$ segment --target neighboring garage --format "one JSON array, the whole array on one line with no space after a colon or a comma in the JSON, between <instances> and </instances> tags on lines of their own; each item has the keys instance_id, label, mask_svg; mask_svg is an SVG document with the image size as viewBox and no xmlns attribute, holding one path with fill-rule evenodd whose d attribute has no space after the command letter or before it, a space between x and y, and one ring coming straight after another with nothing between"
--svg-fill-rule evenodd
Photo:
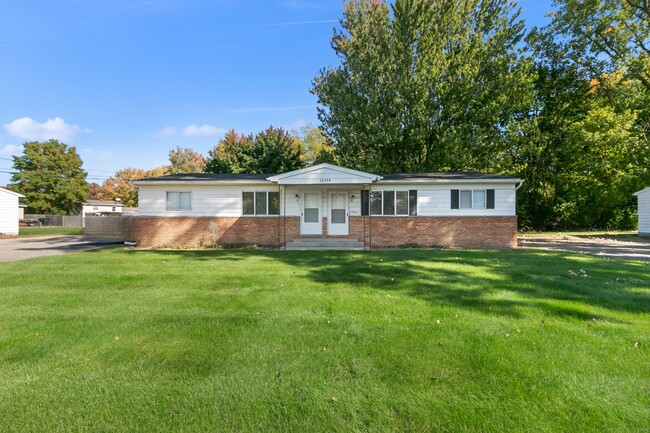
<instances>
[{"instance_id":1,"label":"neighboring garage","mask_svg":"<svg viewBox=\"0 0 650 433\"><path fill-rule=\"evenodd\" d=\"M0 188L0 234L17 235L19 231L19 198L25 197L22 195L1 187Z\"/></svg>"},{"instance_id":2,"label":"neighboring garage","mask_svg":"<svg viewBox=\"0 0 650 433\"><path fill-rule=\"evenodd\" d=\"M644 189L635 193L638 198L638 232L639 236L650 236L650 186Z\"/></svg>"}]
</instances>

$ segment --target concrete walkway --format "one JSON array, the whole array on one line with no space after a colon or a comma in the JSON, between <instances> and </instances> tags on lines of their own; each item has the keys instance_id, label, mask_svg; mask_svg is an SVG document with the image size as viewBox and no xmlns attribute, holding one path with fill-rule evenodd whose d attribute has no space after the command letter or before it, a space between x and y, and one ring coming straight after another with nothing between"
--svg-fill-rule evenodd
<instances>
[{"instance_id":1,"label":"concrete walkway","mask_svg":"<svg viewBox=\"0 0 650 433\"><path fill-rule=\"evenodd\" d=\"M524 248L538 248L588 254L627 260L635 260L650 261L650 239L634 237L620 239L594 236L594 237L563 236L559 237L532 236L520 236L518 240L519 247Z\"/></svg>"},{"instance_id":2,"label":"concrete walkway","mask_svg":"<svg viewBox=\"0 0 650 433\"><path fill-rule=\"evenodd\" d=\"M31 258L92 250L116 244L121 242L114 240L103 240L89 239L82 236L68 235L60 235L58 236L21 237L5 239L0 239L0 262L16 261Z\"/></svg>"}]
</instances>

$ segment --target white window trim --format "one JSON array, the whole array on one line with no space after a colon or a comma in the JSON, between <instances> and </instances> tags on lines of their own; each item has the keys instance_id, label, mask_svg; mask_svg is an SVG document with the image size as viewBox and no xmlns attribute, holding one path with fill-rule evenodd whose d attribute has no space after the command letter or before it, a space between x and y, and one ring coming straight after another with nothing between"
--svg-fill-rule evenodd
<instances>
[{"instance_id":1,"label":"white window trim","mask_svg":"<svg viewBox=\"0 0 650 433\"><path fill-rule=\"evenodd\" d=\"M242 198L241 212L242 216L247 217L262 217L260 218L269 217L278 217L281 212L281 196L279 191L258 191L242 190L241 196ZM255 195L258 193L266 193L266 214L256 214L257 208L257 203ZM248 214L244 213L244 201L243 197L244 193L253 193L253 214ZM269 214L269 205L270 207L269 193L278 193L278 214Z\"/></svg>"},{"instance_id":2,"label":"white window trim","mask_svg":"<svg viewBox=\"0 0 650 433\"><path fill-rule=\"evenodd\" d=\"M459 209L457 210L461 210L468 211L475 210L479 211L487 209L487 189L466 189L462 190L459 190L459 194L458 201ZM474 205L475 201L474 196L475 192L479 192L480 191L484 193L484 203L483 207L475 207ZM462 192L471 192L471 207L462 207L462 203L461 196Z\"/></svg>"},{"instance_id":3,"label":"white window trim","mask_svg":"<svg viewBox=\"0 0 650 433\"><path fill-rule=\"evenodd\" d=\"M386 190L373 190L369 192L368 197L369 202L368 205L369 216L396 217L410 217L410 190L394 190L388 189ZM384 213L384 192L394 192L393 201L394 208L395 213L386 215ZM397 192L405 192L407 196L406 201L406 213L401 214L397 214ZM372 193L377 193L381 191L381 213L372 213L371 198Z\"/></svg>"},{"instance_id":4,"label":"white window trim","mask_svg":"<svg viewBox=\"0 0 650 433\"><path fill-rule=\"evenodd\" d=\"M173 190L169 191L165 191L165 210L169 212L188 212L192 211L193 207L193 202L192 191L182 190ZM190 209L180 209L180 193L190 193ZM169 209L168 204L167 195L170 193L175 193L177 196L177 209Z\"/></svg>"}]
</instances>

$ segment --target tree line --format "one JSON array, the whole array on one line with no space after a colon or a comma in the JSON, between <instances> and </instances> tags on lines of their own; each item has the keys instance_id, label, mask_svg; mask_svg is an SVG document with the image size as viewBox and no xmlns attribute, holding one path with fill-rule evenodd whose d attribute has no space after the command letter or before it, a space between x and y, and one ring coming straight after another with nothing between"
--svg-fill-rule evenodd
<instances>
[{"instance_id":1,"label":"tree line","mask_svg":"<svg viewBox=\"0 0 650 433\"><path fill-rule=\"evenodd\" d=\"M517 2L506 0L396 0L390 4L377 0L348 1L331 43L341 65L322 69L315 77L311 91L318 97L321 126L335 144L335 154L343 165L368 171L478 171L519 176L526 180L518 195L519 226L538 230L584 228L632 228L635 224L636 203L632 193L650 184L648 134L650 130L650 3L646 0L554 0L549 25L526 32Z\"/></svg>"},{"instance_id":2,"label":"tree line","mask_svg":"<svg viewBox=\"0 0 650 433\"><path fill-rule=\"evenodd\" d=\"M23 144L23 155L13 157L13 173L10 188L25 195L27 213L42 213L56 215L73 215L79 212L85 200L116 200L128 207L137 207L137 188L133 182L139 179L186 173L261 173L276 174L323 162L335 162L332 147L321 130L308 124L297 131L287 131L282 128L271 126L262 132L247 135L230 130L205 156L190 148L177 147L168 151L169 164L147 170L131 167L120 169L101 184L87 182L87 172L82 168L83 162L75 148L55 140L27 142Z\"/></svg>"},{"instance_id":3,"label":"tree line","mask_svg":"<svg viewBox=\"0 0 650 433\"><path fill-rule=\"evenodd\" d=\"M120 199L127 205L136 205L135 179L177 173L280 173L320 162L338 163L347 167L374 172L476 171L519 176L525 181L518 194L518 215L521 228L546 229L632 228L636 222L636 203L632 193L650 184L650 3L646 0L554 0L548 26L526 30L515 0L393 0L352 0L345 3L343 16L330 41L340 65L319 70L309 90L319 99L319 125L291 133L273 126L256 134L228 133L205 157L191 149L178 147L169 152L169 165L148 171L127 167L91 190L82 174L69 172L61 177L42 175L49 186L39 185L30 167L43 170L43 162L31 165L33 143L26 143L24 156L15 158L15 188L25 194L30 184L42 197L28 195L28 205L56 212L71 212L90 191L95 198ZM62 178L78 183L78 188L65 186ZM76 162L76 150L66 147L68 153ZM45 153L58 143L47 142Z\"/></svg>"}]
</instances>

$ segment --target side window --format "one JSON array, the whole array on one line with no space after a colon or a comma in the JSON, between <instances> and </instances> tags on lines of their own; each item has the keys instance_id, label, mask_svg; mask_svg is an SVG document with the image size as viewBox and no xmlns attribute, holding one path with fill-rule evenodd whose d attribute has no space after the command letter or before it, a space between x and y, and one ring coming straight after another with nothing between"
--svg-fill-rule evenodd
<instances>
[{"instance_id":1,"label":"side window","mask_svg":"<svg viewBox=\"0 0 650 433\"><path fill-rule=\"evenodd\" d=\"M191 210L192 208L191 192L166 192L166 210L171 211L187 210Z\"/></svg>"},{"instance_id":2,"label":"side window","mask_svg":"<svg viewBox=\"0 0 650 433\"><path fill-rule=\"evenodd\" d=\"M467 190L461 190L451 189L451 209L495 209L495 189Z\"/></svg>"},{"instance_id":3,"label":"side window","mask_svg":"<svg viewBox=\"0 0 650 433\"><path fill-rule=\"evenodd\" d=\"M271 215L279 215L280 205L280 196L278 191L262 191L252 192L242 191L242 214L247 216L256 215L260 216Z\"/></svg>"}]
</instances>

